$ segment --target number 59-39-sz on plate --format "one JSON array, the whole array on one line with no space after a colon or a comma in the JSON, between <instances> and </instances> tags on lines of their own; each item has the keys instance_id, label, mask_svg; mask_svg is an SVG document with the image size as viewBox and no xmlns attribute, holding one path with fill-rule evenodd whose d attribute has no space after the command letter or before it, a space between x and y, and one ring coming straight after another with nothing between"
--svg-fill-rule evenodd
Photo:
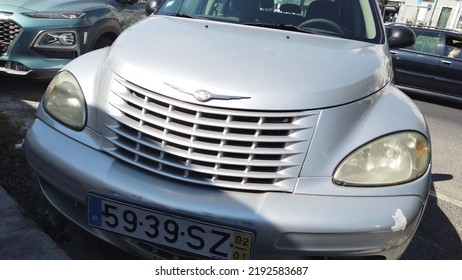
<instances>
[{"instance_id":1,"label":"number 59-39-sz on plate","mask_svg":"<svg viewBox=\"0 0 462 280\"><path fill-rule=\"evenodd\" d=\"M110 199L89 195L88 198L88 224L91 226L143 240L154 243L204 256L204 257L218 259L249 259L251 256L251 251L253 240L253 235L249 232L239 230L205 223L170 215L150 210Z\"/></svg>"}]
</instances>

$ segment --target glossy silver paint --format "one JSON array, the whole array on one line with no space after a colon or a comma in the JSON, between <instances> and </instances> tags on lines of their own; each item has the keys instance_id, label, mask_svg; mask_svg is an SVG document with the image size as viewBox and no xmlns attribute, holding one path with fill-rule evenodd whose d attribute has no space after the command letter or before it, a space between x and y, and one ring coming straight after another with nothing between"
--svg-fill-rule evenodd
<instances>
[{"instance_id":1,"label":"glossy silver paint","mask_svg":"<svg viewBox=\"0 0 462 280\"><path fill-rule=\"evenodd\" d=\"M216 22L158 16L149 18L145 23L127 31L124 37L115 42L115 46L108 54L108 66L118 75L135 84L155 91L178 95L175 91L167 88L164 83L170 84L189 92L203 89L217 94L245 96L251 95L250 100L210 102L209 106L226 107L235 106L242 109L281 110L297 110L312 109L339 105L360 99L382 88L389 80L390 56L386 45L375 45L359 41L343 40L333 37L309 35L301 33L291 33L288 37L287 32L244 26L239 26ZM267 98L290 91L291 98ZM140 63L150 65L140 73L136 69ZM155 36L144 36L152 30L153 24L158 30ZM143 44L127 44L127 42L135 41L143 36ZM182 100L194 103L194 98L178 96ZM228 34L239 33L238 39ZM183 34L177 38L171 35L176 33ZM351 71L351 65L355 65L355 71ZM117 57L127 57L123 61ZM305 67L308 65L316 65L316 67Z\"/></svg>"},{"instance_id":2,"label":"glossy silver paint","mask_svg":"<svg viewBox=\"0 0 462 280\"><path fill-rule=\"evenodd\" d=\"M412 101L391 83L391 60L387 44L376 44L333 37L299 33L207 21L161 16L153 16L127 29L111 47L82 56L63 68L76 77L84 93L87 106L87 122L83 131L75 131L56 121L40 106L35 120L28 131L26 141L26 158L39 176L44 193L55 206L69 218L95 235L128 251L148 257L175 258L179 252L141 249L143 243L128 238L87 226L86 208L88 192L110 193L131 201L151 206L165 213L228 226L247 229L255 233L254 259L347 258L351 257L396 259L400 257L411 240L423 214L431 181L431 164L423 176L408 183L383 187L347 187L334 184L331 177L339 163L354 150L379 137L401 131L417 131L430 138L424 118ZM121 96L129 92L136 92L183 109L219 115L228 114L285 114L290 113L307 114L312 117L296 148L302 148L292 162L295 166L287 172L289 179L282 187L269 184L263 188L259 185L237 186L211 180L202 182L160 171L151 171L142 166L135 168L133 160L117 158L113 127L125 122ZM203 102L184 92L193 93L201 89L222 96L244 96L249 98L224 100L217 98ZM154 31L156 36L145 36Z\"/></svg>"}]
</instances>

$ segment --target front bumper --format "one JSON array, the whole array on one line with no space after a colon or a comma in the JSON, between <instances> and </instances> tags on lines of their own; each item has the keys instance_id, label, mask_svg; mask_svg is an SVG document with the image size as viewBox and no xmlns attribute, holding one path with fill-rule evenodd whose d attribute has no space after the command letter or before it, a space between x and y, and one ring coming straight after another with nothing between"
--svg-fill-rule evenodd
<instances>
[{"instance_id":1,"label":"front bumper","mask_svg":"<svg viewBox=\"0 0 462 280\"><path fill-rule=\"evenodd\" d=\"M151 175L124 163L118 161L106 154L82 144L58 132L37 118L30 127L26 136L26 155L28 162L39 176L43 191L52 204L71 220L95 235L129 252L148 257L173 258L180 256L189 257L186 253L136 241L126 237L87 226L87 193L95 191L108 191L122 196L127 200L148 204L162 212L178 216L188 217L200 221L248 230L255 234L253 259L361 258L374 258L397 259L403 254L417 228L425 207L426 199L417 195L368 197L307 195L291 193L265 192L248 192L207 188L182 183L169 179ZM430 167L426 174L419 179L407 184L430 185ZM405 219L396 219L397 213L401 213ZM332 184L330 178L325 178L326 182Z\"/></svg>"},{"instance_id":2,"label":"front bumper","mask_svg":"<svg viewBox=\"0 0 462 280\"><path fill-rule=\"evenodd\" d=\"M60 69L50 70L34 70L22 71L12 70L6 67L2 67L2 63L0 61L0 75L4 76L17 77L23 77L32 79L45 80L51 80L56 74L59 70Z\"/></svg>"}]
</instances>

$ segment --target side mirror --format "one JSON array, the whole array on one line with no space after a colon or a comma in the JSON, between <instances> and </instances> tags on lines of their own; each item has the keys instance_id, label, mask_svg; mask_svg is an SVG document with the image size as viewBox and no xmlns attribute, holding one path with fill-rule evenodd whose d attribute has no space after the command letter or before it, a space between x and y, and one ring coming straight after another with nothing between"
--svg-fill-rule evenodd
<instances>
[{"instance_id":1,"label":"side mirror","mask_svg":"<svg viewBox=\"0 0 462 280\"><path fill-rule=\"evenodd\" d=\"M162 2L162 0L148 0L146 3L145 9L146 11L146 15L148 16L156 12L157 8L158 9Z\"/></svg>"},{"instance_id":2,"label":"side mirror","mask_svg":"<svg viewBox=\"0 0 462 280\"><path fill-rule=\"evenodd\" d=\"M397 26L391 26L387 27L387 33L388 41L390 49L397 48L402 48L411 46L415 43L416 39L416 36L413 30L408 27L404 26L400 26L396 25Z\"/></svg>"}]
</instances>

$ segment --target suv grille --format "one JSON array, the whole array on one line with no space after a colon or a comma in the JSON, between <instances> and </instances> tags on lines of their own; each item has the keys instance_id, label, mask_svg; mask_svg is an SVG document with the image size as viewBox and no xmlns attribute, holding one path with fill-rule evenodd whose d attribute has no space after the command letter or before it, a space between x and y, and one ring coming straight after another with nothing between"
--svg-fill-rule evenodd
<instances>
[{"instance_id":1,"label":"suv grille","mask_svg":"<svg viewBox=\"0 0 462 280\"><path fill-rule=\"evenodd\" d=\"M11 44L22 30L21 27L14 22L10 20L0 20L0 56L6 56L9 48Z\"/></svg>"},{"instance_id":2,"label":"suv grille","mask_svg":"<svg viewBox=\"0 0 462 280\"><path fill-rule=\"evenodd\" d=\"M265 191L269 190L289 192L293 190L310 142L320 111L304 111L282 112L252 111L216 108L192 104L141 88L117 77L112 84L109 101L111 116L115 121L108 121L106 126L109 130L104 133L106 141L103 146L105 151L122 160L148 171L184 181L220 187Z\"/></svg>"}]
</instances>

